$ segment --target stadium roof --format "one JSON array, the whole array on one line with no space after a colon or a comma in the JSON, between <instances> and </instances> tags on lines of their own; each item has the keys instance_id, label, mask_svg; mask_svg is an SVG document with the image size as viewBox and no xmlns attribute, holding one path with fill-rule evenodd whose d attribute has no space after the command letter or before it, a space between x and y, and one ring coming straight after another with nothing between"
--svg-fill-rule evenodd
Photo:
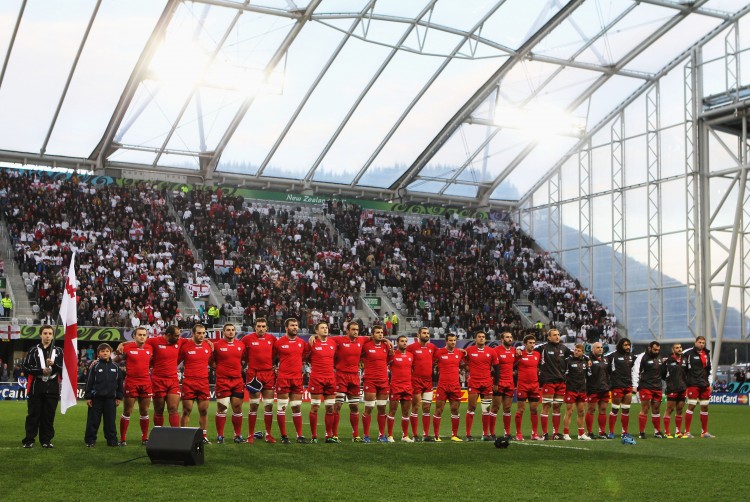
<instances>
[{"instance_id":1,"label":"stadium roof","mask_svg":"<svg viewBox=\"0 0 750 502\"><path fill-rule=\"evenodd\" d=\"M95 169L114 168L233 182L251 186L286 184L294 188L396 198L443 197L479 205L494 201L518 201L599 128L689 53L690 48L710 38L750 10L744 0L664 0L294 0L127 0L4 0L0 5L0 160Z\"/></svg>"}]
</instances>

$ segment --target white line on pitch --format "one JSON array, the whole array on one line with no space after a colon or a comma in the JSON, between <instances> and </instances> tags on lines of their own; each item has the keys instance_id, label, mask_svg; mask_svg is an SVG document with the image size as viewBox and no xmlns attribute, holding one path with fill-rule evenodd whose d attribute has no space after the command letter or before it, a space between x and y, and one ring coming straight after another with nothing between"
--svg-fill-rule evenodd
<instances>
[{"instance_id":1,"label":"white line on pitch","mask_svg":"<svg viewBox=\"0 0 750 502\"><path fill-rule=\"evenodd\" d=\"M589 449L587 448L568 446L550 445L537 442L515 442L515 441L511 444L518 445L535 446L553 448L563 449L567 449L582 450L589 451Z\"/></svg>"}]
</instances>

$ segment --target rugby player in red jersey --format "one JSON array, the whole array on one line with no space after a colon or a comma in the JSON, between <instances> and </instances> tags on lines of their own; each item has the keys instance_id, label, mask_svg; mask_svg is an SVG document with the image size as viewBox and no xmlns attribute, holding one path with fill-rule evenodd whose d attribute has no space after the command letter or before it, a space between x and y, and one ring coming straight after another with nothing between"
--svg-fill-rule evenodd
<instances>
[{"instance_id":1,"label":"rugby player in red jersey","mask_svg":"<svg viewBox=\"0 0 750 502\"><path fill-rule=\"evenodd\" d=\"M177 326L171 325L166 328L164 335L147 339L145 345L152 349L152 366L151 377L153 394L154 414L154 426L164 426L164 409L166 404L170 427L180 427L179 403L180 399L180 385L177 371L179 348L186 340L181 338Z\"/></svg>"},{"instance_id":2,"label":"rugby player in red jersey","mask_svg":"<svg viewBox=\"0 0 750 502\"><path fill-rule=\"evenodd\" d=\"M564 427L563 440L573 440L570 436L570 424L574 407L576 409L577 417L578 439L588 441L592 438L585 433L584 424L586 395L586 380L589 364L588 360L584 357L584 345L580 343L575 345L574 350L572 355L566 359L566 368L565 375L566 391L565 395L566 411L564 419Z\"/></svg>"},{"instance_id":3,"label":"rugby player in red jersey","mask_svg":"<svg viewBox=\"0 0 750 502\"><path fill-rule=\"evenodd\" d=\"M206 329L202 324L195 324L192 329L192 338L186 341L181 345L178 356L178 363L184 363L182 387L182 408L181 427L188 427L194 402L198 401L199 425L203 432L203 444L209 444L207 437L207 414L210 401L209 366L214 352L205 339Z\"/></svg>"},{"instance_id":4,"label":"rugby player in red jersey","mask_svg":"<svg viewBox=\"0 0 750 502\"><path fill-rule=\"evenodd\" d=\"M441 441L439 434L441 417L447 400L450 404L452 432L451 441L462 443L462 439L457 436L460 419L459 410L462 395L459 374L461 364L464 359L464 352L456 348L456 334L449 332L446 336L446 346L436 351L434 355L434 359L439 375L436 393L436 406L433 420L434 436L436 443Z\"/></svg>"},{"instance_id":5,"label":"rugby player in red jersey","mask_svg":"<svg viewBox=\"0 0 750 502\"><path fill-rule=\"evenodd\" d=\"M497 375L498 356L494 349L486 346L486 334L482 331L477 331L474 336L475 345L466 348L466 357L469 371L468 386L468 408L466 412L466 441L474 441L471 431L478 399L481 397L482 423L483 438L490 436L490 411L492 403L493 385L493 375Z\"/></svg>"},{"instance_id":6,"label":"rugby player in red jersey","mask_svg":"<svg viewBox=\"0 0 750 502\"><path fill-rule=\"evenodd\" d=\"M146 327L137 327L133 334L134 342L123 343L118 347L115 362L125 360L126 370L124 388L123 411L120 420L120 446L127 446L126 437L132 411L137 399L140 413L139 423L141 430L141 438L142 444L146 444L148 438L149 420L148 412L152 396L152 388L150 374L150 366L152 354L152 349L144 344L148 337Z\"/></svg>"},{"instance_id":7,"label":"rugby player in red jersey","mask_svg":"<svg viewBox=\"0 0 750 502\"><path fill-rule=\"evenodd\" d=\"M308 388L311 395L311 405L309 416L312 443L317 443L317 430L318 412L322 398L325 406L325 443L339 443L338 439L334 439L333 429L336 379L334 369L334 362L336 351L336 343L328 338L328 331L329 327L327 322L322 321L315 324L315 332L317 339L309 353L309 359L311 370Z\"/></svg>"},{"instance_id":8,"label":"rugby player in red jersey","mask_svg":"<svg viewBox=\"0 0 750 502\"><path fill-rule=\"evenodd\" d=\"M302 444L307 442L303 435L301 411L303 388L303 360L310 351L310 346L303 340L298 337L298 321L294 318L285 319L286 334L276 341L274 347L274 359L278 365L278 372L276 381L277 399L277 420L280 431L282 444L289 444L286 429L286 411L287 405L291 406L293 422L297 437L296 442Z\"/></svg>"},{"instance_id":9,"label":"rugby player in red jersey","mask_svg":"<svg viewBox=\"0 0 750 502\"><path fill-rule=\"evenodd\" d=\"M510 431L511 423L511 409L515 392L515 387L513 377L513 373L516 354L516 350L513 346L513 335L509 332L504 332L501 337L502 343L495 348L498 360L499 372L499 379L497 388L493 393L493 398L492 405L489 416L490 424L490 433L491 437L495 437L495 425L501 404L503 411L503 418L504 434L506 439L511 439Z\"/></svg>"},{"instance_id":10,"label":"rugby player in red jersey","mask_svg":"<svg viewBox=\"0 0 750 502\"><path fill-rule=\"evenodd\" d=\"M389 357L390 377L390 388L388 420L388 442L395 442L393 435L396 413L400 403L401 411L402 442L410 443L414 441L409 436L410 412L412 401L412 370L414 358L413 354L407 351L408 340L404 334L397 337L397 350Z\"/></svg>"},{"instance_id":11,"label":"rugby player in red jersey","mask_svg":"<svg viewBox=\"0 0 750 502\"><path fill-rule=\"evenodd\" d=\"M542 439L538 434L538 407L541 397L538 378L538 367L541 355L533 349L537 341L533 335L526 335L523 340L524 348L518 348L516 352L517 388L516 396L517 408L515 417L516 433L516 440L523 441L522 420L527 400L529 402L530 414L530 420L532 428L531 440L538 440Z\"/></svg>"},{"instance_id":12,"label":"rugby player in red jersey","mask_svg":"<svg viewBox=\"0 0 750 502\"><path fill-rule=\"evenodd\" d=\"M376 325L372 329L372 339L363 345L361 358L364 368L364 396L365 408L362 419L364 436L362 440L366 443L370 442L369 434L372 411L376 405L378 413L377 418L379 434L378 442L388 443L386 435L386 407L389 393L388 370L387 364L389 355L393 351L384 339L384 331L382 326Z\"/></svg>"},{"instance_id":13,"label":"rugby player in red jersey","mask_svg":"<svg viewBox=\"0 0 750 502\"><path fill-rule=\"evenodd\" d=\"M247 366L246 381L250 382L256 377L263 387L260 393L249 393L248 437L246 442L254 443L254 432L261 395L263 399L264 409L265 441L269 443L276 443L271 433L273 418L273 408L276 378L273 365L273 349L277 337L267 333L267 322L265 318L260 317L255 319L255 332L248 334L241 340L246 349Z\"/></svg>"},{"instance_id":14,"label":"rugby player in red jersey","mask_svg":"<svg viewBox=\"0 0 750 502\"><path fill-rule=\"evenodd\" d=\"M352 321L347 326L345 335L330 338L337 344L335 360L336 382L336 401L334 409L334 421L333 428L334 438L338 439L338 426L340 418L340 411L345 400L348 401L350 412L350 420L354 442L361 442L363 438L359 437L359 416L358 405L360 394L360 385L359 366L363 346L371 338L367 336L359 336L359 324Z\"/></svg>"},{"instance_id":15,"label":"rugby player in red jersey","mask_svg":"<svg viewBox=\"0 0 750 502\"><path fill-rule=\"evenodd\" d=\"M422 409L423 440L428 442L435 441L429 433L431 417L430 410L433 398L433 371L434 355L437 347L430 342L429 327L420 327L418 334L418 340L407 346L407 350L414 356L412 379L413 398L410 419L414 440L419 440L418 429L418 411Z\"/></svg>"},{"instance_id":16,"label":"rugby player in red jersey","mask_svg":"<svg viewBox=\"0 0 750 502\"><path fill-rule=\"evenodd\" d=\"M235 443L242 443L246 440L241 436L243 421L242 406L244 398L244 382L242 376L242 368L245 355L245 345L236 339L236 329L233 323L225 323L222 330L222 338L216 341L213 348L213 356L216 374L216 381L215 390L217 407L216 411L215 422L217 433L217 443L223 443L227 409L231 404L232 412L232 421Z\"/></svg>"}]
</instances>

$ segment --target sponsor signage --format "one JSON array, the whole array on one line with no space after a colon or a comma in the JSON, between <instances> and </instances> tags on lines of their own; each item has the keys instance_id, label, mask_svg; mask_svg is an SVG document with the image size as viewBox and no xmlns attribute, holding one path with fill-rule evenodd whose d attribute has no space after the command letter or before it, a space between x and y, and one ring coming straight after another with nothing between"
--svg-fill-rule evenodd
<instances>
[{"instance_id":1,"label":"sponsor signage","mask_svg":"<svg viewBox=\"0 0 750 502\"><path fill-rule=\"evenodd\" d=\"M18 384L0 384L0 400L21 400L26 399L26 391L24 387Z\"/></svg>"},{"instance_id":2,"label":"sponsor signage","mask_svg":"<svg viewBox=\"0 0 750 502\"><path fill-rule=\"evenodd\" d=\"M720 404L743 405L747 405L750 401L748 394L715 393L713 393L710 398L710 404Z\"/></svg>"},{"instance_id":3,"label":"sponsor signage","mask_svg":"<svg viewBox=\"0 0 750 502\"><path fill-rule=\"evenodd\" d=\"M381 298L376 296L369 296L367 297L363 297L363 299L364 303L368 305L371 309L376 310L376 311L381 308Z\"/></svg>"}]
</instances>

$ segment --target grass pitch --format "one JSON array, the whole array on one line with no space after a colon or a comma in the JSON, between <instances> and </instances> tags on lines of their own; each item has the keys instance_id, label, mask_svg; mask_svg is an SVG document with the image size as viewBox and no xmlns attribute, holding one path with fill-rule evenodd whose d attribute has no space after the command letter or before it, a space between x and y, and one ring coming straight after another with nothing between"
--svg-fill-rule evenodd
<instances>
[{"instance_id":1,"label":"grass pitch","mask_svg":"<svg viewBox=\"0 0 750 502\"><path fill-rule=\"evenodd\" d=\"M343 411L340 432L343 444L292 445L242 444L207 445L204 466L190 467L151 465L148 458L122 463L146 453L140 444L137 411L129 431L132 447L107 448L101 436L95 449L86 449L83 442L86 408L83 402L56 418L55 449L21 449L26 408L26 402L4 401L0 403L0 462L3 478L0 496L4 501L77 500L94 497L106 500L265 499L288 500L324 500L361 498L367 500L608 500L625 498L635 500L747 500L750 487L750 407L717 405L710 408L710 430L719 437L712 440L639 440L636 446L623 446L620 441L514 442L504 451L487 442L462 443L354 444L347 439L351 435L346 407ZM450 435L450 417L447 409L442 420L441 434ZM631 432L637 431L637 404L631 412ZM213 404L209 414L209 437L214 441ZM308 438L307 405L303 405L304 432ZM474 437L481 435L481 419L476 419ZM319 421L319 437L324 432L322 412ZM529 434L528 411L523 426ZM371 431L377 436L377 423L374 419ZM288 430L293 433L290 412L288 416ZM197 413L194 409L192 425L197 426ZM394 435L400 434L398 415ZM697 413L692 428L699 429ZM463 408L460 435L464 433ZM225 428L231 434L231 422ZM649 421L647 433L653 432ZM262 427L262 414L257 423Z\"/></svg>"}]
</instances>

